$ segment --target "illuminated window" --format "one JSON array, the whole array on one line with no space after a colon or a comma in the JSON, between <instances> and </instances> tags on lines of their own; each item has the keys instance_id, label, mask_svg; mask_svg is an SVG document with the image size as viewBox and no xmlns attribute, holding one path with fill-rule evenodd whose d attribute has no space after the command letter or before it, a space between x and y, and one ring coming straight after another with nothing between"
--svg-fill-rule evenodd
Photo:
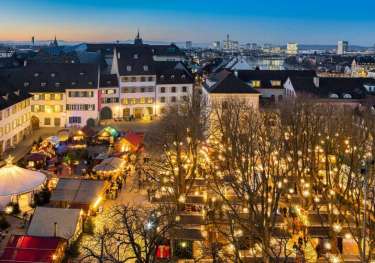
<instances>
[{"instance_id":1,"label":"illuminated window","mask_svg":"<svg viewBox=\"0 0 375 263\"><path fill-rule=\"evenodd\" d=\"M252 87L256 88L260 88L261 86L261 81L257 80L253 80L252 83Z\"/></svg>"},{"instance_id":2,"label":"illuminated window","mask_svg":"<svg viewBox=\"0 0 375 263\"><path fill-rule=\"evenodd\" d=\"M277 80L272 80L271 83L272 86L281 86L281 81Z\"/></svg>"}]
</instances>

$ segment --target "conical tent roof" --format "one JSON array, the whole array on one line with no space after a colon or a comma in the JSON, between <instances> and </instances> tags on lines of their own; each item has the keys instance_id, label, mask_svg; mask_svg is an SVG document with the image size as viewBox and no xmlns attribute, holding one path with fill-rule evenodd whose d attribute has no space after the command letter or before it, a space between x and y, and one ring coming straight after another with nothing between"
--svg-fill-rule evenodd
<instances>
[{"instance_id":1,"label":"conical tent roof","mask_svg":"<svg viewBox=\"0 0 375 263\"><path fill-rule=\"evenodd\" d=\"M0 168L0 197L6 196L17 195L30 192L42 185L46 180L46 176L42 173L22 168L12 164L12 159L8 157L7 163L4 167Z\"/></svg>"}]
</instances>

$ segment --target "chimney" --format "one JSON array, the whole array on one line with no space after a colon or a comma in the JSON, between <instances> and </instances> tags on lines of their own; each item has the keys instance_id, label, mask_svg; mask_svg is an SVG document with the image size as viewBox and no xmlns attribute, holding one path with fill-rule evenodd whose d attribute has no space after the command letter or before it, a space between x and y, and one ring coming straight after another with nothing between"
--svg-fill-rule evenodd
<instances>
[{"instance_id":1,"label":"chimney","mask_svg":"<svg viewBox=\"0 0 375 263\"><path fill-rule=\"evenodd\" d=\"M313 80L315 87L317 87L318 89L319 85L319 77L314 77Z\"/></svg>"},{"instance_id":2,"label":"chimney","mask_svg":"<svg viewBox=\"0 0 375 263\"><path fill-rule=\"evenodd\" d=\"M58 223L56 222L54 222L54 237L57 237L57 227Z\"/></svg>"}]
</instances>

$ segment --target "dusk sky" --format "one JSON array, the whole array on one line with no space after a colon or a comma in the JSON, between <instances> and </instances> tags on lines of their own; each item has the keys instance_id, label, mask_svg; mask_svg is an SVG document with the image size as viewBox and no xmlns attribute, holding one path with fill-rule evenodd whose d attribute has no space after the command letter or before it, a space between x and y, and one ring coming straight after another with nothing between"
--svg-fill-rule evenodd
<instances>
[{"instance_id":1,"label":"dusk sky","mask_svg":"<svg viewBox=\"0 0 375 263\"><path fill-rule=\"evenodd\" d=\"M228 32L232 39L238 40L243 43L250 42L282 44L294 41L305 44L336 44L339 39L347 40L354 44L371 46L375 44L375 0L364 0L355 2L344 0L269 0L265 1L243 0L192 0L188 1L172 0L12 0L1 0L0 19L0 40L30 40L33 35L40 40L48 40L57 35L58 39L70 41L111 41L133 39L138 27L144 39L148 40L181 41L191 40L197 43L208 43L215 40L223 40Z\"/></svg>"}]
</instances>

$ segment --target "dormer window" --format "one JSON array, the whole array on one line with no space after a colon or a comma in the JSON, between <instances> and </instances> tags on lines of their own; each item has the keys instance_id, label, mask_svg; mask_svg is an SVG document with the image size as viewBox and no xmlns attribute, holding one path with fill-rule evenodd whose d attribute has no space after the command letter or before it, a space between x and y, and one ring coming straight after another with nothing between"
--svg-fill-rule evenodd
<instances>
[{"instance_id":1,"label":"dormer window","mask_svg":"<svg viewBox=\"0 0 375 263\"><path fill-rule=\"evenodd\" d=\"M111 81L108 81L105 83L110 84L111 84Z\"/></svg>"},{"instance_id":2,"label":"dormer window","mask_svg":"<svg viewBox=\"0 0 375 263\"><path fill-rule=\"evenodd\" d=\"M41 87L44 87L48 84L46 82L41 82Z\"/></svg>"},{"instance_id":3,"label":"dormer window","mask_svg":"<svg viewBox=\"0 0 375 263\"><path fill-rule=\"evenodd\" d=\"M88 85L92 86L93 85L93 81L89 81L88 84Z\"/></svg>"},{"instance_id":4,"label":"dormer window","mask_svg":"<svg viewBox=\"0 0 375 263\"><path fill-rule=\"evenodd\" d=\"M160 79L164 79L164 75L162 75L161 74Z\"/></svg>"},{"instance_id":5,"label":"dormer window","mask_svg":"<svg viewBox=\"0 0 375 263\"><path fill-rule=\"evenodd\" d=\"M129 64L126 68L126 69L129 73L132 69L132 68Z\"/></svg>"},{"instance_id":6,"label":"dormer window","mask_svg":"<svg viewBox=\"0 0 375 263\"><path fill-rule=\"evenodd\" d=\"M171 79L174 79L175 77L175 75L171 75Z\"/></svg>"},{"instance_id":7,"label":"dormer window","mask_svg":"<svg viewBox=\"0 0 375 263\"><path fill-rule=\"evenodd\" d=\"M182 79L185 79L186 77L185 73L184 75L183 73L181 76Z\"/></svg>"},{"instance_id":8,"label":"dormer window","mask_svg":"<svg viewBox=\"0 0 375 263\"><path fill-rule=\"evenodd\" d=\"M77 84L74 80L71 84L73 86L75 86Z\"/></svg>"},{"instance_id":9,"label":"dormer window","mask_svg":"<svg viewBox=\"0 0 375 263\"><path fill-rule=\"evenodd\" d=\"M27 87L31 84L29 82L24 82L24 87Z\"/></svg>"},{"instance_id":10,"label":"dormer window","mask_svg":"<svg viewBox=\"0 0 375 263\"><path fill-rule=\"evenodd\" d=\"M55 85L55 87L60 87L60 83L58 82L56 82Z\"/></svg>"},{"instance_id":11,"label":"dormer window","mask_svg":"<svg viewBox=\"0 0 375 263\"><path fill-rule=\"evenodd\" d=\"M144 71L148 71L149 69L150 68L146 65L144 65L143 68Z\"/></svg>"},{"instance_id":12,"label":"dormer window","mask_svg":"<svg viewBox=\"0 0 375 263\"><path fill-rule=\"evenodd\" d=\"M52 78L56 76L56 74L54 73L52 73L50 74Z\"/></svg>"},{"instance_id":13,"label":"dormer window","mask_svg":"<svg viewBox=\"0 0 375 263\"><path fill-rule=\"evenodd\" d=\"M352 99L352 98L351 94L349 94L345 93L344 95L343 93L343 98L346 99Z\"/></svg>"},{"instance_id":14,"label":"dormer window","mask_svg":"<svg viewBox=\"0 0 375 263\"><path fill-rule=\"evenodd\" d=\"M85 75L85 72L80 72L80 75L83 76Z\"/></svg>"},{"instance_id":15,"label":"dormer window","mask_svg":"<svg viewBox=\"0 0 375 263\"><path fill-rule=\"evenodd\" d=\"M337 94L333 93L329 95L329 98L334 99L338 99L339 97Z\"/></svg>"},{"instance_id":16,"label":"dormer window","mask_svg":"<svg viewBox=\"0 0 375 263\"><path fill-rule=\"evenodd\" d=\"M36 72L35 74L34 72L34 77L38 77L39 75L40 74Z\"/></svg>"},{"instance_id":17,"label":"dormer window","mask_svg":"<svg viewBox=\"0 0 375 263\"><path fill-rule=\"evenodd\" d=\"M134 59L138 59L139 57L139 55L138 54L134 54L133 57Z\"/></svg>"}]
</instances>

